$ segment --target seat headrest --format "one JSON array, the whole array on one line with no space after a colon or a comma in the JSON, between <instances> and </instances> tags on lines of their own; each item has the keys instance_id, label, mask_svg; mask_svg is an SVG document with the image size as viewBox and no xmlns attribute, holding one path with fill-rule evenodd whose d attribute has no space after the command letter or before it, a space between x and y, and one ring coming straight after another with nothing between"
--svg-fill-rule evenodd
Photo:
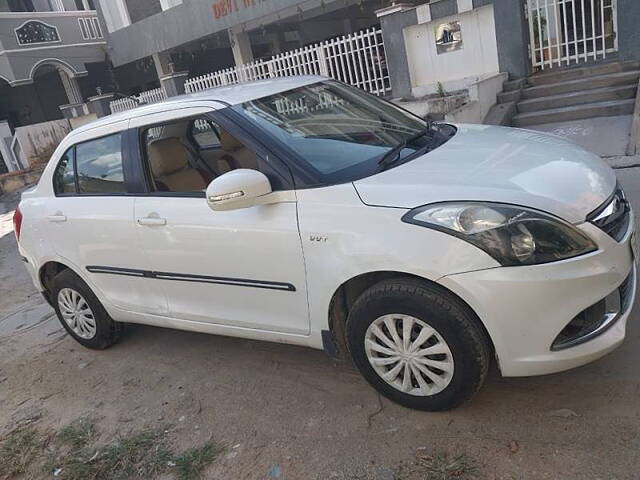
<instances>
[{"instance_id":1,"label":"seat headrest","mask_svg":"<svg viewBox=\"0 0 640 480\"><path fill-rule=\"evenodd\" d=\"M164 138L153 141L148 148L148 156L151 169L156 177L160 177L178 172L188 166L188 151L178 138Z\"/></svg>"},{"instance_id":2,"label":"seat headrest","mask_svg":"<svg viewBox=\"0 0 640 480\"><path fill-rule=\"evenodd\" d=\"M222 149L225 151L231 152L243 148L243 145L234 137L225 130L220 130L220 141Z\"/></svg>"}]
</instances>

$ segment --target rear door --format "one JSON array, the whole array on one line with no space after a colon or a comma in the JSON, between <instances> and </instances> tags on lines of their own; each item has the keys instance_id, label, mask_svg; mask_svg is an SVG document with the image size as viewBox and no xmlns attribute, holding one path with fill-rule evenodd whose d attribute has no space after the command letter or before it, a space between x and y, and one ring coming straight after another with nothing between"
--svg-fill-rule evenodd
<instances>
[{"instance_id":1,"label":"rear door","mask_svg":"<svg viewBox=\"0 0 640 480\"><path fill-rule=\"evenodd\" d=\"M55 196L46 202L46 221L51 241L60 260L82 274L114 306L133 312L162 314L167 312L166 299L163 292L139 272L142 267L141 253L136 246L136 230L133 218L135 187L132 178L128 144L127 121L107 127L97 139L87 135L66 151L58 163L53 178Z\"/></svg>"},{"instance_id":2,"label":"rear door","mask_svg":"<svg viewBox=\"0 0 640 480\"><path fill-rule=\"evenodd\" d=\"M137 129L142 159L148 181L148 194L135 198L136 227L141 248L145 253L146 269L166 294L171 316L178 319L249 329L308 335L309 327L305 267L298 227L295 196L288 173L282 171L259 145L247 139L238 127L220 123L221 118L210 114L188 118L189 112L182 112L182 120L177 112L172 119L162 118L163 123L151 118L140 122ZM235 168L255 168L266 174L275 189L289 192L289 202L214 213L207 205L204 190L212 178ZM182 155L186 152L200 158L192 158L187 166L182 162L157 157L163 142L171 146L171 154ZM195 135L191 128L195 125L213 125L215 135L203 131ZM189 168L199 171L204 176L200 188L194 189L192 179L195 174ZM212 171L209 175L198 167L202 159ZM169 132L164 137L156 138L157 132ZM189 183L181 183L179 179L189 179ZM178 141L184 144L184 149L180 149ZM190 138L197 141L188 144Z\"/></svg>"}]
</instances>

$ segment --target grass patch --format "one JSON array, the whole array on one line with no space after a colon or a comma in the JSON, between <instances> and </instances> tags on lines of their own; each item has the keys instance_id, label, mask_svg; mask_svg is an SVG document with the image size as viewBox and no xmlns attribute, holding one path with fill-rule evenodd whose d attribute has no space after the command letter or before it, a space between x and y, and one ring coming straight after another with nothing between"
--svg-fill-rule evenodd
<instances>
[{"instance_id":1,"label":"grass patch","mask_svg":"<svg viewBox=\"0 0 640 480\"><path fill-rule=\"evenodd\" d=\"M32 427L14 431L0 442L0 479L5 480L29 478L51 478L54 472L58 480L98 480L153 479L162 474L170 474L180 480L200 480L206 468L217 459L223 449L212 440L200 446L183 451L176 451L172 446L167 428L149 428L116 437L108 442L100 442L100 436L94 420L85 417L78 419L54 434L39 431Z\"/></svg>"},{"instance_id":2,"label":"grass patch","mask_svg":"<svg viewBox=\"0 0 640 480\"><path fill-rule=\"evenodd\" d=\"M26 473L34 460L36 459L42 448L43 443L34 428L26 428L13 431L0 445L0 478L11 478Z\"/></svg>"},{"instance_id":3,"label":"grass patch","mask_svg":"<svg viewBox=\"0 0 640 480\"><path fill-rule=\"evenodd\" d=\"M53 470L61 469L61 478L68 480L120 480L136 478L151 478L168 470L173 455L166 435L162 429L148 429L126 436L120 436L110 443L102 446L97 446L92 443L81 445L75 444L74 448L64 450L56 452L55 459L49 462L49 468ZM71 435L71 444L80 437Z\"/></svg>"},{"instance_id":4,"label":"grass patch","mask_svg":"<svg viewBox=\"0 0 640 480\"><path fill-rule=\"evenodd\" d=\"M405 480L469 480L477 478L478 469L474 461L465 454L452 456L447 453L441 453L432 455L418 455L412 464L401 469L400 479Z\"/></svg>"},{"instance_id":5,"label":"grass patch","mask_svg":"<svg viewBox=\"0 0 640 480\"><path fill-rule=\"evenodd\" d=\"M222 449L211 441L201 447L193 448L186 451L181 454L174 459L178 477L181 480L194 480L201 479L204 471L207 466L215 460L222 451Z\"/></svg>"},{"instance_id":6,"label":"grass patch","mask_svg":"<svg viewBox=\"0 0 640 480\"><path fill-rule=\"evenodd\" d=\"M57 436L60 441L74 447L83 447L93 440L96 435L95 421L87 417L82 417L63 428L58 434Z\"/></svg>"}]
</instances>

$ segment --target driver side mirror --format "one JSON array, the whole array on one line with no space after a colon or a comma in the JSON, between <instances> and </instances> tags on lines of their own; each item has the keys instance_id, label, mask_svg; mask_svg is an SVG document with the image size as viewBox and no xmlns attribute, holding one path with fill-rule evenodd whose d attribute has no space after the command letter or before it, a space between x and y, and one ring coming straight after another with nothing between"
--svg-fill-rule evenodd
<instances>
[{"instance_id":1,"label":"driver side mirror","mask_svg":"<svg viewBox=\"0 0 640 480\"><path fill-rule=\"evenodd\" d=\"M237 169L226 173L214 179L209 185L206 190L206 197L208 206L215 211L221 211L245 208L261 204L269 203L264 197L272 192L272 187L267 177L262 173L256 170L248 169Z\"/></svg>"}]
</instances>

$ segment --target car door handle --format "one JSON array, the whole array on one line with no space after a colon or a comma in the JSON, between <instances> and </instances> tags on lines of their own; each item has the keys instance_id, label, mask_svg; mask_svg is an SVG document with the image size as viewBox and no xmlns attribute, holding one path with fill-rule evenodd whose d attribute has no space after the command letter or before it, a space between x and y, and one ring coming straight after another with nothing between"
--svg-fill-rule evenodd
<instances>
[{"instance_id":1,"label":"car door handle","mask_svg":"<svg viewBox=\"0 0 640 480\"><path fill-rule=\"evenodd\" d=\"M151 217L147 217L143 218L138 218L136 222L140 225L147 226L163 226L167 224L167 220L163 218Z\"/></svg>"},{"instance_id":2,"label":"car door handle","mask_svg":"<svg viewBox=\"0 0 640 480\"><path fill-rule=\"evenodd\" d=\"M49 221L58 223L65 222L67 221L67 217L65 215L57 214L55 215L50 215L46 217Z\"/></svg>"}]
</instances>

